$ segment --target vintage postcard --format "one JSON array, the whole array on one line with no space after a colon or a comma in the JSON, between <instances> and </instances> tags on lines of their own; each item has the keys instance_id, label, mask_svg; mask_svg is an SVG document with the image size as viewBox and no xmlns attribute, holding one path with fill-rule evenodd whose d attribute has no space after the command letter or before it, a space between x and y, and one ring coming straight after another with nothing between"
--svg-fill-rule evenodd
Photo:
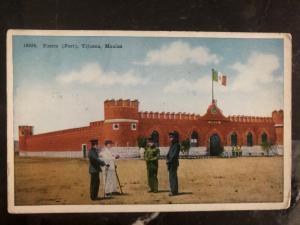
<instances>
[{"instance_id":1,"label":"vintage postcard","mask_svg":"<svg viewBox=\"0 0 300 225\"><path fill-rule=\"evenodd\" d=\"M281 33L160 32L116 31L12 30L7 32L8 174L8 195L9 213L109 212L195 211L224 210L284 209L289 207L291 175L291 35Z\"/></svg>"}]
</instances>

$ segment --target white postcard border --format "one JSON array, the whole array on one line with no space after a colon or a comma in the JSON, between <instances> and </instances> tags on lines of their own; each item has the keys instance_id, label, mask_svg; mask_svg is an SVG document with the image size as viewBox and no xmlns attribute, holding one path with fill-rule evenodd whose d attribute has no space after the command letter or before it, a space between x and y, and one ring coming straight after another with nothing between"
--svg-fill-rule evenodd
<instances>
[{"instance_id":1,"label":"white postcard border","mask_svg":"<svg viewBox=\"0 0 300 225\"><path fill-rule=\"evenodd\" d=\"M290 204L291 192L291 35L286 33L251 33L215 32L155 31L102 31L80 30L76 31L72 30L8 30L7 35L7 168L8 198L8 211L11 213L81 213L100 212L104 213L125 212L152 212L191 211L212 211L235 210L276 210L288 208ZM59 205L25 206L15 206L14 179L14 154L13 131L13 81L12 38L14 35L51 36L109 36L154 37L196 37L219 38L263 38L284 39L284 172L284 182L283 201L271 203L220 203L198 204L178 204L126 205Z\"/></svg>"}]
</instances>

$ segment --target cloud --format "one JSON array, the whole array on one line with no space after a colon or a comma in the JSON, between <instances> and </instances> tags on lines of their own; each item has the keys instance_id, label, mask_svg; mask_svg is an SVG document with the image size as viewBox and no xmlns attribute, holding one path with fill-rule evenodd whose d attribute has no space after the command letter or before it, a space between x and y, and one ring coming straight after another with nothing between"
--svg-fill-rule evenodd
<instances>
[{"instance_id":1,"label":"cloud","mask_svg":"<svg viewBox=\"0 0 300 225\"><path fill-rule=\"evenodd\" d=\"M94 92L78 90L73 88L58 88L54 85L45 83L28 82L17 88L14 99L14 136L18 137L17 127L20 125L33 125L35 133L45 132L62 129L84 126L88 125L90 121L99 120L102 116L102 96L96 95Z\"/></svg>"},{"instance_id":2,"label":"cloud","mask_svg":"<svg viewBox=\"0 0 300 225\"><path fill-rule=\"evenodd\" d=\"M237 62L232 65L231 68L236 71L236 77L228 82L229 91L230 92L228 99L228 105L223 107L232 114L236 113L250 115L259 115L270 116L272 111L278 109L283 109L283 74L277 74L280 64L278 56L272 54L268 54L260 52L252 52L245 63Z\"/></svg>"},{"instance_id":3,"label":"cloud","mask_svg":"<svg viewBox=\"0 0 300 225\"><path fill-rule=\"evenodd\" d=\"M279 67L279 58L275 55L256 52L252 52L249 57L246 63L236 62L230 67L237 72L237 77L233 81L232 85L232 89L235 91L240 90L238 91L248 92L256 90L262 88L267 87L271 84L274 85L274 83L281 82L283 81L283 76L276 75L275 72Z\"/></svg>"},{"instance_id":4,"label":"cloud","mask_svg":"<svg viewBox=\"0 0 300 225\"><path fill-rule=\"evenodd\" d=\"M79 83L80 84L91 84L99 86L111 86L115 85L128 86L133 86L142 85L147 83L147 79L144 79L138 76L132 71L121 74L113 71L109 72L104 72L100 65L96 63L90 63L85 65L77 71L72 71L65 73L58 74L56 77L56 81L63 84Z\"/></svg>"},{"instance_id":5,"label":"cloud","mask_svg":"<svg viewBox=\"0 0 300 225\"><path fill-rule=\"evenodd\" d=\"M164 87L163 91L166 93L176 93L180 94L189 93L200 93L207 92L210 90L211 86L211 76L202 76L196 80L187 80L186 78L182 78L178 80L174 81L171 82Z\"/></svg>"},{"instance_id":6,"label":"cloud","mask_svg":"<svg viewBox=\"0 0 300 225\"><path fill-rule=\"evenodd\" d=\"M199 113L204 114L211 100L211 74L203 74L193 79L186 77L176 80L172 80L166 84L160 83L159 87L150 83L142 89L134 88L128 88L124 91L111 88L106 89L102 88L87 89L88 85L81 88L75 88L71 86L62 86L50 81L25 80L14 89L14 134L16 139L18 125L35 125L35 133L37 133L89 125L90 121L103 120L103 101L107 98L124 98L137 99L141 101L140 109L151 111L166 111ZM283 108L283 75L277 74L280 63L276 55L253 52L244 63L239 61L232 63L231 67L235 73L229 75L228 84L225 88L215 82L215 97L218 101L219 106L226 116L232 114L239 114L259 116L271 116L272 110ZM98 64L88 64L78 70L56 76L56 81L66 84L77 83L82 84L111 85L115 84L119 85L123 82L131 85L136 82L129 79L125 81L126 74L113 73L105 73ZM147 82L130 72L140 83ZM108 82L111 74L120 79Z\"/></svg>"},{"instance_id":7,"label":"cloud","mask_svg":"<svg viewBox=\"0 0 300 225\"><path fill-rule=\"evenodd\" d=\"M160 49L152 50L147 53L145 61L136 64L151 65L151 64L162 65L180 65L187 62L202 65L206 65L210 63L217 64L220 62L220 58L216 54L212 54L208 48L202 46L192 47L187 43L180 41L175 41L170 44L164 45Z\"/></svg>"},{"instance_id":8,"label":"cloud","mask_svg":"<svg viewBox=\"0 0 300 225\"><path fill-rule=\"evenodd\" d=\"M231 68L237 72L234 74L228 74L228 79L227 86L222 86L214 82L215 97L218 101L218 105L224 111L225 115L234 114L261 116L271 116L271 112L274 110L283 108L283 76L275 73L279 69L280 65L277 55L252 52L245 63L237 62L233 63ZM183 95L193 92L194 96L190 95L188 101L195 99L191 102L197 101L203 113L208 105L205 102L204 98L210 98L211 94L211 76L207 74L195 80L191 80L184 78L170 82L163 89L166 94L170 93L177 94L175 99L178 99ZM184 102L179 103L179 99L176 104L184 104Z\"/></svg>"}]
</instances>

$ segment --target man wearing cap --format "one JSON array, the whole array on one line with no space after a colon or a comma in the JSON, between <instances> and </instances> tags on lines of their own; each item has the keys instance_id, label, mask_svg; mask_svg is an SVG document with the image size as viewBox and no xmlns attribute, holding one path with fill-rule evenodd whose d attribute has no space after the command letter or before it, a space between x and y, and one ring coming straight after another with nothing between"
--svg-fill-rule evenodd
<instances>
[{"instance_id":1,"label":"man wearing cap","mask_svg":"<svg viewBox=\"0 0 300 225\"><path fill-rule=\"evenodd\" d=\"M99 174L102 170L101 171L101 166L104 166L109 167L109 164L107 164L103 161L99 159L98 152L98 140L96 139L92 139L94 140L90 140L91 144L91 149L90 149L88 154L89 162L89 172L91 177L90 188L90 196L91 200L100 200L100 198L98 196L100 181Z\"/></svg>"},{"instance_id":2,"label":"man wearing cap","mask_svg":"<svg viewBox=\"0 0 300 225\"><path fill-rule=\"evenodd\" d=\"M177 132L171 132L170 134L169 132L170 147L168 152L166 156L166 162L169 174L169 178L170 190L169 196L173 196L178 194L178 182L177 171L179 164L179 162L178 157L179 159L180 146L178 142L178 137L176 133Z\"/></svg>"},{"instance_id":3,"label":"man wearing cap","mask_svg":"<svg viewBox=\"0 0 300 225\"><path fill-rule=\"evenodd\" d=\"M157 193L158 191L158 181L157 177L158 167L158 162L160 155L160 150L157 148L156 147L154 143L154 140L150 137L148 140L147 146L144 152L144 158L146 162L147 170L147 176L148 180L149 192L152 192Z\"/></svg>"},{"instance_id":4,"label":"man wearing cap","mask_svg":"<svg viewBox=\"0 0 300 225\"><path fill-rule=\"evenodd\" d=\"M101 149L99 156L105 163L110 165L110 166L103 175L104 175L103 178L105 181L105 196L108 197L112 197L112 194L119 194L118 190L117 189L118 185L117 184L116 170L115 159L119 159L119 155L115 154L111 151L112 141L108 140L107 140L104 142L105 146L103 149Z\"/></svg>"}]
</instances>

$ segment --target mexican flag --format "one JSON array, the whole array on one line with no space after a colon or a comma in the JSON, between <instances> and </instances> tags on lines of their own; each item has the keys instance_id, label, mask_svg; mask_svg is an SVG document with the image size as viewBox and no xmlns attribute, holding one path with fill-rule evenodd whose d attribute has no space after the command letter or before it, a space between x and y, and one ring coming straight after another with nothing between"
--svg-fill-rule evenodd
<instances>
[{"instance_id":1,"label":"mexican flag","mask_svg":"<svg viewBox=\"0 0 300 225\"><path fill-rule=\"evenodd\" d=\"M213 69L212 70L212 80L217 82L222 85L225 86L227 85L227 76L222 73L217 71Z\"/></svg>"}]
</instances>

